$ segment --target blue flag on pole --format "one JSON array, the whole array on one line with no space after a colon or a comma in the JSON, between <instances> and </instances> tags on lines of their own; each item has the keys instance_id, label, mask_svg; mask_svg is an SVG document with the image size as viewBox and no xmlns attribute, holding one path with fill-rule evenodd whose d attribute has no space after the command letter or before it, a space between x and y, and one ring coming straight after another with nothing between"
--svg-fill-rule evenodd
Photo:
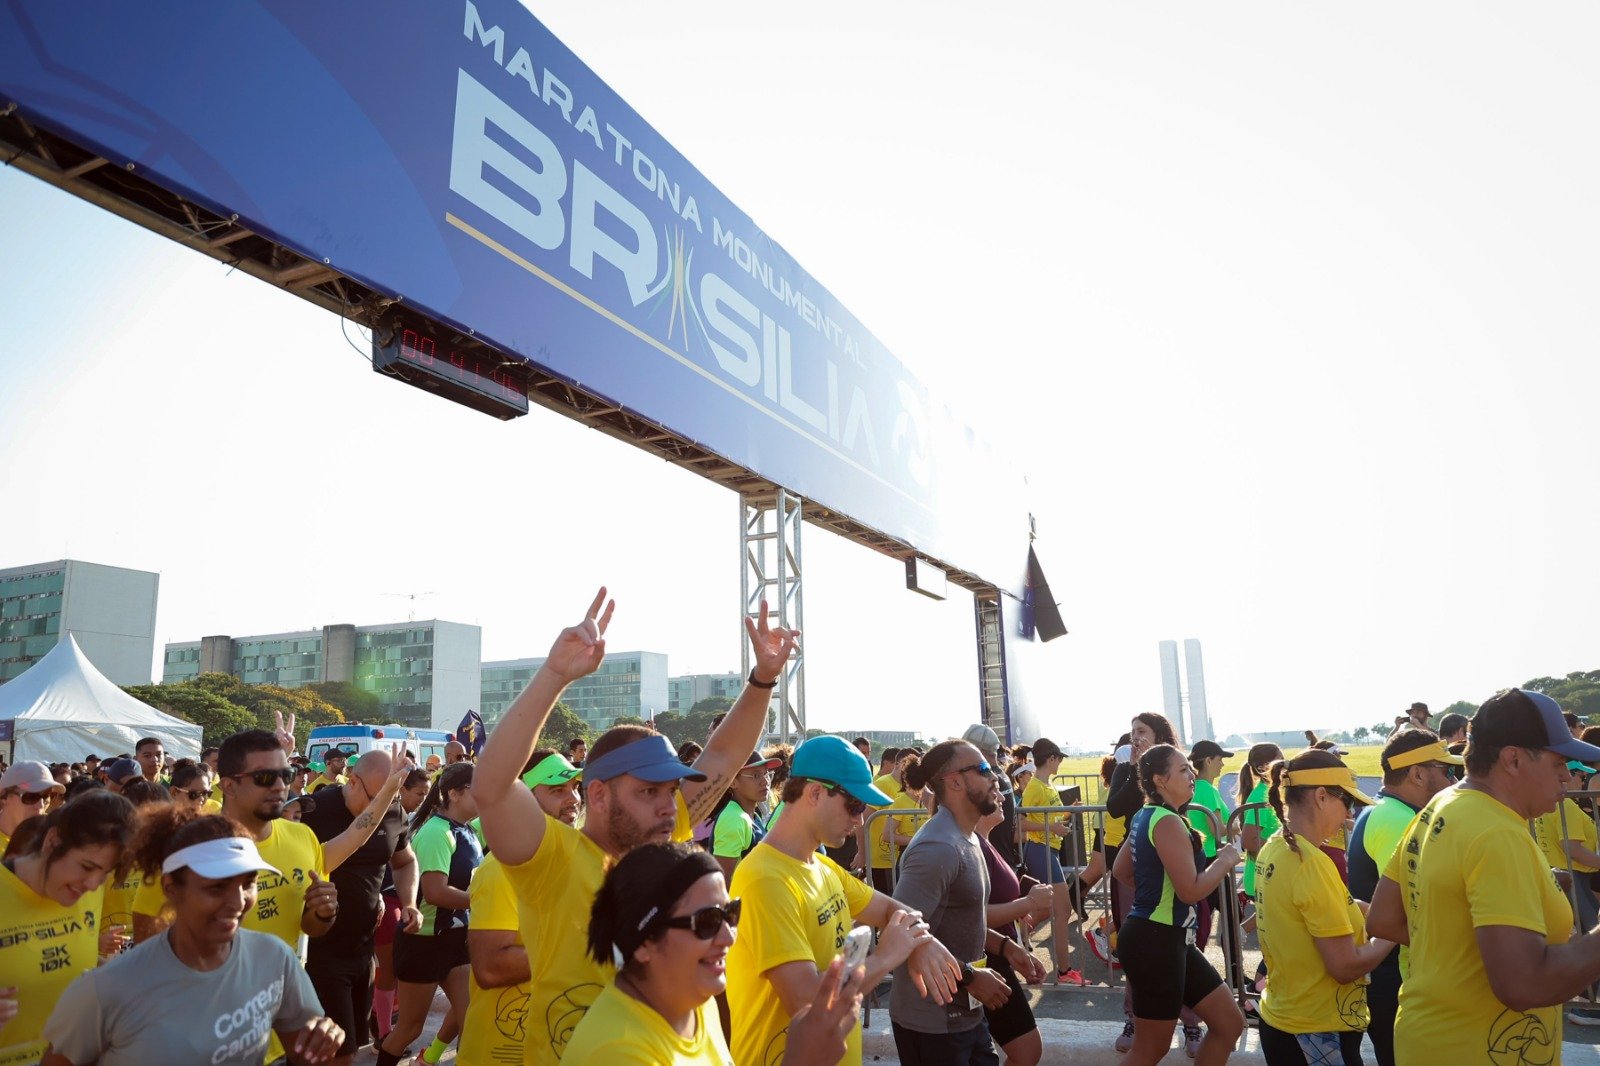
<instances>
[{"instance_id":1,"label":"blue flag on pole","mask_svg":"<svg viewBox=\"0 0 1600 1066\"><path fill-rule=\"evenodd\" d=\"M475 759L480 755L486 740L486 730L483 720L476 710L468 710L455 731L455 738L466 748L469 758Z\"/></svg>"}]
</instances>

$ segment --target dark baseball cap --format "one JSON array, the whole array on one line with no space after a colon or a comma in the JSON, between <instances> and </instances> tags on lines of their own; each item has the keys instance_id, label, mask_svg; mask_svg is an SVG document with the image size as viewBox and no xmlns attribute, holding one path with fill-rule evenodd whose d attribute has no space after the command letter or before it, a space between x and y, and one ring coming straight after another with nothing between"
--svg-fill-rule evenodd
<instances>
[{"instance_id":1,"label":"dark baseball cap","mask_svg":"<svg viewBox=\"0 0 1600 1066\"><path fill-rule=\"evenodd\" d=\"M1213 740L1202 740L1195 743L1190 752L1190 761L1196 761L1206 758L1218 756L1225 758L1231 758L1234 753L1225 750Z\"/></svg>"},{"instance_id":2,"label":"dark baseball cap","mask_svg":"<svg viewBox=\"0 0 1600 1066\"><path fill-rule=\"evenodd\" d=\"M1473 718L1470 733L1470 742L1490 747L1514 747L1547 749L1567 759L1589 762L1600 761L1600 747L1574 739L1563 717L1562 707L1553 699L1542 693L1513 688L1502 691L1483 703Z\"/></svg>"},{"instance_id":3,"label":"dark baseball cap","mask_svg":"<svg viewBox=\"0 0 1600 1066\"><path fill-rule=\"evenodd\" d=\"M1059 746L1047 738L1039 738L1032 746L1031 753L1032 759L1036 765L1040 765L1049 759L1064 755Z\"/></svg>"}]
</instances>

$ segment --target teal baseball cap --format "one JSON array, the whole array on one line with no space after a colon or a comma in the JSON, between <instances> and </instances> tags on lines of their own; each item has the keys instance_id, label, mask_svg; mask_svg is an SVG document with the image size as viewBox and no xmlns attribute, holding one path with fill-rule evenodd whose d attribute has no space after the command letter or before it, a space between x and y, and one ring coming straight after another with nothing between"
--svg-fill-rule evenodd
<instances>
[{"instance_id":1,"label":"teal baseball cap","mask_svg":"<svg viewBox=\"0 0 1600 1066\"><path fill-rule=\"evenodd\" d=\"M870 764L854 746L838 736L821 736L808 739L796 749L791 761L790 776L836 785L855 799L875 807L887 807L894 799L874 786Z\"/></svg>"}]
</instances>

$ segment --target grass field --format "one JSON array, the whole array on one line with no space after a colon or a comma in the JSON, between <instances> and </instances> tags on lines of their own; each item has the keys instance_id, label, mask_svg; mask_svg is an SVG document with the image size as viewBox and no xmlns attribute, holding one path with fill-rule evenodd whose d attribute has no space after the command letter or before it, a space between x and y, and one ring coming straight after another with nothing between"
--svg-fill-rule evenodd
<instances>
[{"instance_id":1,"label":"grass field","mask_svg":"<svg viewBox=\"0 0 1600 1066\"><path fill-rule=\"evenodd\" d=\"M1365 777L1381 776L1380 758L1382 747L1376 746L1350 747L1344 761L1358 776ZM1057 774L1066 776L1098 774L1101 757L1065 758ZM1233 758L1224 762L1223 774L1236 773L1244 764L1244 752L1236 752ZM1292 751L1285 753L1291 757L1299 752Z\"/></svg>"}]
</instances>

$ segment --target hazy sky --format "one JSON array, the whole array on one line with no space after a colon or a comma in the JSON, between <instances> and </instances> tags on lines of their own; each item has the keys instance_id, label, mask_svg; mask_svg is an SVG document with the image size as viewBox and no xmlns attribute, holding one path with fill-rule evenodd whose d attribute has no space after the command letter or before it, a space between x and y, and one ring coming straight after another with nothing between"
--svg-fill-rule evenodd
<instances>
[{"instance_id":1,"label":"hazy sky","mask_svg":"<svg viewBox=\"0 0 1600 1066\"><path fill-rule=\"evenodd\" d=\"M1160 708L1157 641L1200 637L1219 730L1372 724L1421 699L1438 707L1534 676L1598 667L1595 452L1597 225L1595 9L1590 5L1076 5L810 4L799 17L757 4L538 3L534 13L940 394L1024 467L1071 635L1050 646L1060 670L1047 730L1062 742L1104 744L1135 711ZM408 612L482 624L486 659L539 654L604 581L619 598L612 646L667 651L674 673L738 668L737 500L731 493L541 410L505 425L373 374L360 332L330 315L14 172L0 172L0 566L68 556L162 572L157 641L402 619ZM904 591L900 564L808 527L804 549L811 724L954 731L976 717L971 597L933 604Z\"/></svg>"}]
</instances>

